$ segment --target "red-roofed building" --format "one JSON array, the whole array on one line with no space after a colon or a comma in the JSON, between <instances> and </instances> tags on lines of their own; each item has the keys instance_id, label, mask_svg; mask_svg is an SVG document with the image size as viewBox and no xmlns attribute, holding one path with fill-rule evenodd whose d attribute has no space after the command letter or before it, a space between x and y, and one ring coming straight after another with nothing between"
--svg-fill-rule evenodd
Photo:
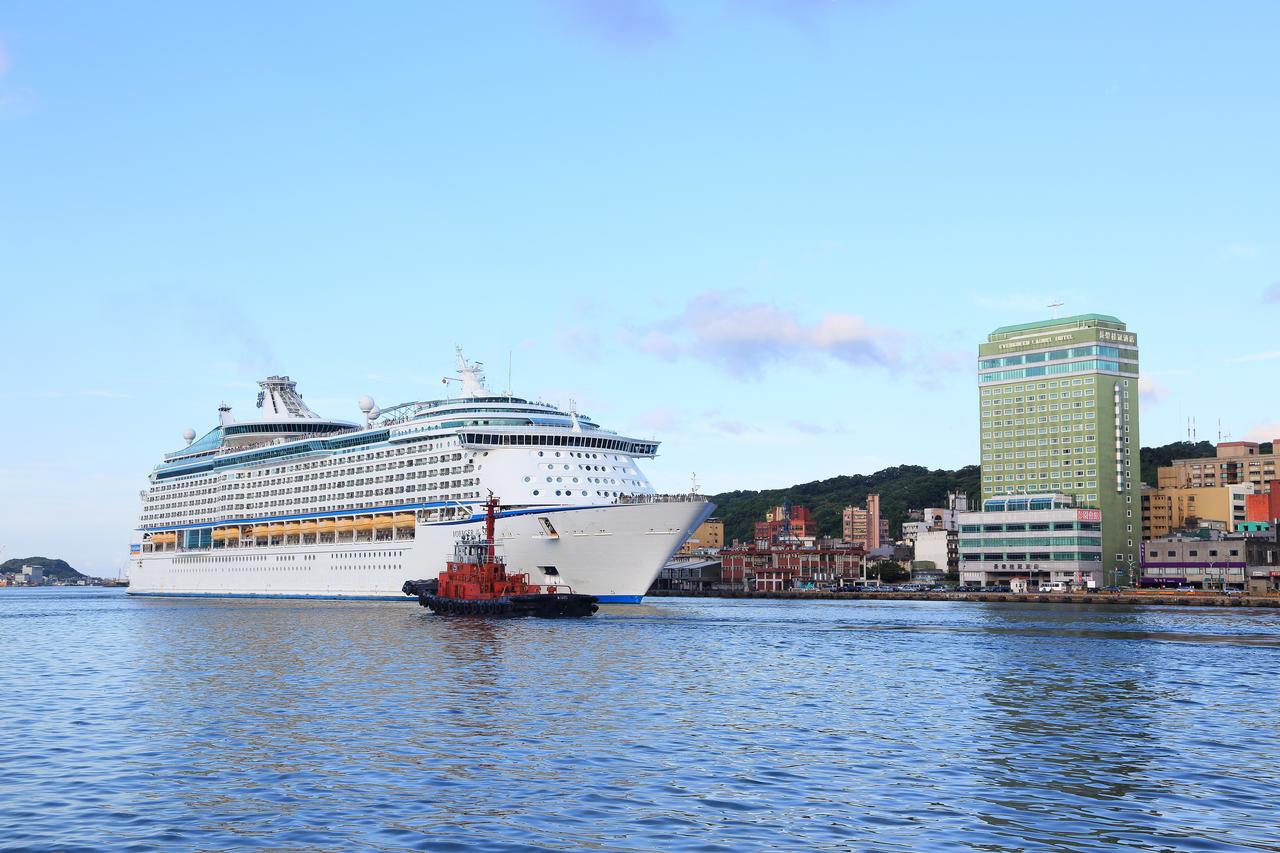
<instances>
[{"instance_id":1,"label":"red-roofed building","mask_svg":"<svg viewBox=\"0 0 1280 853\"><path fill-rule=\"evenodd\" d=\"M721 582L732 588L756 591L775 591L842 584L862 577L865 555L863 548L840 543L813 547L795 547L791 546L734 548L721 552Z\"/></svg>"},{"instance_id":2,"label":"red-roofed building","mask_svg":"<svg viewBox=\"0 0 1280 853\"><path fill-rule=\"evenodd\" d=\"M817 535L817 526L809 510L802 506L778 506L769 510L764 521L754 523L755 541L772 544L782 542L792 542L815 539Z\"/></svg>"}]
</instances>

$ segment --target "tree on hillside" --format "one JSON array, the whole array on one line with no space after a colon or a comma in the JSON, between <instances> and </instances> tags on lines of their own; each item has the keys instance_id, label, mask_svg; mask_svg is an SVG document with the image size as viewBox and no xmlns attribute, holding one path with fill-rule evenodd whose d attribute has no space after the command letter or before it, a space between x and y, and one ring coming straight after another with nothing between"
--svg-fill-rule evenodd
<instances>
[{"instance_id":1,"label":"tree on hillside","mask_svg":"<svg viewBox=\"0 0 1280 853\"><path fill-rule=\"evenodd\" d=\"M1216 447L1208 441L1192 442L1181 441L1155 447L1141 447L1140 452L1141 478L1144 483L1153 486L1157 485L1158 468L1170 465L1175 459L1188 459L1212 457L1216 454Z\"/></svg>"},{"instance_id":2,"label":"tree on hillside","mask_svg":"<svg viewBox=\"0 0 1280 853\"><path fill-rule=\"evenodd\" d=\"M0 566L0 572L19 572L24 565L37 566L43 569L46 577L68 580L84 577L83 575L61 559L34 556L25 558L14 558L4 561Z\"/></svg>"},{"instance_id":3,"label":"tree on hillside","mask_svg":"<svg viewBox=\"0 0 1280 853\"><path fill-rule=\"evenodd\" d=\"M920 466L894 466L869 475L845 475L798 485L789 488L760 491L736 491L715 495L711 498L717 505L716 515L724 521L726 540L750 541L754 523L762 520L769 509L788 501L809 508L817 524L819 534L839 538L842 534L843 509L848 505L863 506L869 493L880 493L882 514L889 522L891 537L895 537L909 509L945 505L947 491L959 491L976 497L979 483L978 466L968 466L957 471L928 469Z\"/></svg>"},{"instance_id":4,"label":"tree on hillside","mask_svg":"<svg viewBox=\"0 0 1280 853\"><path fill-rule=\"evenodd\" d=\"M882 560L867 568L867 578L874 578L883 583L895 583L909 578L909 572L897 562L888 560Z\"/></svg>"}]
</instances>

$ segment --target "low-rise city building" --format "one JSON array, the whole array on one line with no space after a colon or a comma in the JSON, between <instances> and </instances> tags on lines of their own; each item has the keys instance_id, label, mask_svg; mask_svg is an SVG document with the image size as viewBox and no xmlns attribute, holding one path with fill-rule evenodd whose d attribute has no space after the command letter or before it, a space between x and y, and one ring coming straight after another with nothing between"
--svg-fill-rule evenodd
<instances>
[{"instance_id":1,"label":"low-rise city building","mask_svg":"<svg viewBox=\"0 0 1280 853\"><path fill-rule=\"evenodd\" d=\"M1196 487L1161 487L1153 489L1145 485L1141 494L1142 528L1143 539L1147 541L1163 537L1187 527L1196 527L1202 521L1220 521L1228 531L1233 531L1241 523L1247 520L1247 499L1255 488L1251 483Z\"/></svg>"},{"instance_id":2,"label":"low-rise city building","mask_svg":"<svg viewBox=\"0 0 1280 853\"><path fill-rule=\"evenodd\" d=\"M720 559L700 559L693 557L688 559L680 559L674 560L665 565L650 588L650 592L657 591L700 593L711 592L722 584L722 565Z\"/></svg>"},{"instance_id":3,"label":"low-rise city building","mask_svg":"<svg viewBox=\"0 0 1280 853\"><path fill-rule=\"evenodd\" d=\"M758 542L774 543L785 542L795 542L817 539L817 526L808 508L803 506L786 504L769 509L764 520L754 524L754 539Z\"/></svg>"},{"instance_id":4,"label":"low-rise city building","mask_svg":"<svg viewBox=\"0 0 1280 853\"><path fill-rule=\"evenodd\" d=\"M1175 460L1168 466L1161 466L1157 473L1157 485L1162 488L1169 487L1211 487L1234 484L1253 484L1259 492L1263 484L1280 477L1277 462L1280 457L1276 452L1277 442L1272 442L1270 453L1262 453L1258 443L1244 441L1230 441L1217 444L1215 457Z\"/></svg>"},{"instance_id":5,"label":"low-rise city building","mask_svg":"<svg viewBox=\"0 0 1280 853\"><path fill-rule=\"evenodd\" d=\"M863 579L864 553L861 548L844 543L819 547L797 547L782 545L761 548L755 545L727 549L721 552L721 582L727 588L754 591L775 591L840 585Z\"/></svg>"},{"instance_id":6,"label":"low-rise city building","mask_svg":"<svg viewBox=\"0 0 1280 853\"><path fill-rule=\"evenodd\" d=\"M869 494L866 499L866 508L847 506L843 511L842 526L843 540L867 551L877 548L888 539L888 519L881 516L880 509L880 496L876 494Z\"/></svg>"},{"instance_id":7,"label":"low-rise city building","mask_svg":"<svg viewBox=\"0 0 1280 853\"><path fill-rule=\"evenodd\" d=\"M960 580L963 587L1009 586L1014 579L1024 579L1033 587L1040 583L1064 583L1079 588L1103 586L1102 511L1096 508L1077 506L1072 496L1054 493L991 497L984 501L982 511L962 513L959 517Z\"/></svg>"},{"instance_id":8,"label":"low-rise city building","mask_svg":"<svg viewBox=\"0 0 1280 853\"><path fill-rule=\"evenodd\" d=\"M1246 520L1250 522L1264 522L1275 524L1280 521L1280 480L1271 480L1266 483L1262 492L1247 495L1245 499L1245 510Z\"/></svg>"},{"instance_id":9,"label":"low-rise city building","mask_svg":"<svg viewBox=\"0 0 1280 853\"><path fill-rule=\"evenodd\" d=\"M913 544L914 556L912 563L912 580L929 581L941 580L948 572L959 572L959 544L958 531L947 529L935 529L919 533ZM937 572L930 572L925 564L933 566ZM921 575L917 579L918 569ZM939 576L934 578L935 573Z\"/></svg>"},{"instance_id":10,"label":"low-rise city building","mask_svg":"<svg viewBox=\"0 0 1280 853\"><path fill-rule=\"evenodd\" d=\"M1280 577L1280 547L1272 530L1232 534L1224 534L1207 529L1193 533L1181 533L1143 543L1141 585L1148 587L1194 587L1202 589L1244 589L1252 577Z\"/></svg>"},{"instance_id":11,"label":"low-rise city building","mask_svg":"<svg viewBox=\"0 0 1280 853\"><path fill-rule=\"evenodd\" d=\"M695 553L707 553L717 551L724 547L724 522L718 518L709 518L701 524L681 547L678 553L682 555L689 555Z\"/></svg>"}]
</instances>

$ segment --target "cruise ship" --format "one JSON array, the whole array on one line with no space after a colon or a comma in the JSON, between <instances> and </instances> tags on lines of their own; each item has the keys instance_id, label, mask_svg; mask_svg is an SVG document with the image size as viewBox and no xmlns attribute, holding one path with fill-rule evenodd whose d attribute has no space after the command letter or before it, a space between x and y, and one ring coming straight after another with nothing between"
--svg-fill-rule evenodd
<instances>
[{"instance_id":1,"label":"cruise ship","mask_svg":"<svg viewBox=\"0 0 1280 853\"><path fill-rule=\"evenodd\" d=\"M128 564L131 595L371 599L409 600L400 591L405 581L437 575L459 537L481 532L484 502L491 494L501 499L496 535L510 568L528 573L530 583L565 585L606 602L639 602L659 570L715 507L699 495L658 495L638 464L656 457L659 443L610 432L579 412L486 390L482 366L459 353L454 397L379 408L367 395L357 402L362 418L353 422L323 418L308 408L288 375L262 379L254 416L240 421L225 404L218 408L218 424L200 438L188 428L183 449L166 454L150 475Z\"/></svg>"}]
</instances>

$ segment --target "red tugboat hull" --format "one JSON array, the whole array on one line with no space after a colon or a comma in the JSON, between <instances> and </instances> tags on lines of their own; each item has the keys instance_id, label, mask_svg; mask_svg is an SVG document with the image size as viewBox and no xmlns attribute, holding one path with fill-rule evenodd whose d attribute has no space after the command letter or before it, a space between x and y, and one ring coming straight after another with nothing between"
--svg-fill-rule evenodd
<instances>
[{"instance_id":1,"label":"red tugboat hull","mask_svg":"<svg viewBox=\"0 0 1280 853\"><path fill-rule=\"evenodd\" d=\"M485 616L559 618L569 618L590 616L598 610L597 598L593 596L570 593L543 593L507 596L501 598L474 600L444 597L424 592L418 596L419 604L438 614L461 616Z\"/></svg>"}]
</instances>

